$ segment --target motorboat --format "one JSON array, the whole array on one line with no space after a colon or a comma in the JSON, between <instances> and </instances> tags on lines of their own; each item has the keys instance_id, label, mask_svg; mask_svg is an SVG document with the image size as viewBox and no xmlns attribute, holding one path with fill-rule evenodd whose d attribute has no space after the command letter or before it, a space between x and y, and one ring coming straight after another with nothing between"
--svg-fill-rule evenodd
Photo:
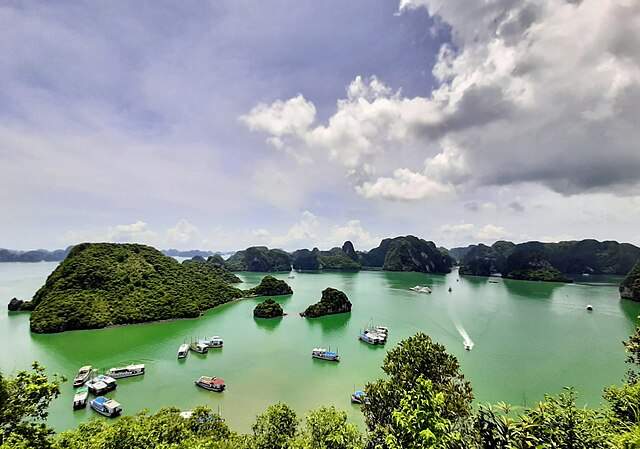
<instances>
[{"instance_id":1,"label":"motorboat","mask_svg":"<svg viewBox=\"0 0 640 449\"><path fill-rule=\"evenodd\" d=\"M88 365L90 366L84 366L80 368L77 374L74 379L73 384L74 387L79 387L83 385L90 379L92 372L92 366Z\"/></svg>"},{"instance_id":2,"label":"motorboat","mask_svg":"<svg viewBox=\"0 0 640 449\"><path fill-rule=\"evenodd\" d=\"M214 336L203 340L198 341L201 343L205 345L209 348L222 348L223 346L223 339L218 336Z\"/></svg>"},{"instance_id":3,"label":"motorboat","mask_svg":"<svg viewBox=\"0 0 640 449\"><path fill-rule=\"evenodd\" d=\"M190 350L201 354L205 354L208 353L208 349L209 349L208 345L201 342L192 342L189 346Z\"/></svg>"},{"instance_id":4,"label":"motorboat","mask_svg":"<svg viewBox=\"0 0 640 449\"><path fill-rule=\"evenodd\" d=\"M75 410L85 408L87 403L89 393L87 387L82 387L75 391L73 402L73 409Z\"/></svg>"},{"instance_id":5,"label":"motorboat","mask_svg":"<svg viewBox=\"0 0 640 449\"><path fill-rule=\"evenodd\" d=\"M115 379L109 376L104 375L100 375L93 378L86 383L89 392L97 396L99 396L116 389L117 383Z\"/></svg>"},{"instance_id":6,"label":"motorboat","mask_svg":"<svg viewBox=\"0 0 640 449\"><path fill-rule=\"evenodd\" d=\"M224 381L222 378L216 377L202 376L197 380L195 382L196 386L200 387L204 389L217 392L221 392L225 390L226 386Z\"/></svg>"},{"instance_id":7,"label":"motorboat","mask_svg":"<svg viewBox=\"0 0 640 449\"><path fill-rule=\"evenodd\" d=\"M324 348L314 348L312 351L312 357L323 360L338 362L341 360L337 352L331 351Z\"/></svg>"},{"instance_id":8,"label":"motorboat","mask_svg":"<svg viewBox=\"0 0 640 449\"><path fill-rule=\"evenodd\" d=\"M132 365L134 364L123 367L118 367L109 369L106 373L106 375L115 379L138 376L145 374L145 364L140 364Z\"/></svg>"},{"instance_id":9,"label":"motorboat","mask_svg":"<svg viewBox=\"0 0 640 449\"><path fill-rule=\"evenodd\" d=\"M189 352L189 345L185 343L181 345L180 346L177 353L178 360L179 359L183 359L187 357Z\"/></svg>"}]
</instances>

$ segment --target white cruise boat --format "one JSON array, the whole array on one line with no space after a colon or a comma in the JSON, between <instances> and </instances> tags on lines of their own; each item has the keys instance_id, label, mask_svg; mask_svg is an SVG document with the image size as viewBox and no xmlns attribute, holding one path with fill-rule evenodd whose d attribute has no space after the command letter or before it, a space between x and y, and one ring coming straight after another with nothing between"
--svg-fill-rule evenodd
<instances>
[{"instance_id":1,"label":"white cruise boat","mask_svg":"<svg viewBox=\"0 0 640 449\"><path fill-rule=\"evenodd\" d=\"M219 336L214 336L200 341L200 343L204 344L205 345L209 348L222 348L223 346L223 339Z\"/></svg>"},{"instance_id":2,"label":"white cruise boat","mask_svg":"<svg viewBox=\"0 0 640 449\"><path fill-rule=\"evenodd\" d=\"M181 345L180 346L177 353L177 355L178 359L182 359L187 357L189 352L189 345L185 343Z\"/></svg>"},{"instance_id":3,"label":"white cruise boat","mask_svg":"<svg viewBox=\"0 0 640 449\"><path fill-rule=\"evenodd\" d=\"M116 379L136 376L145 374L145 364L133 364L123 367L117 367L109 369L106 373L106 375Z\"/></svg>"}]
</instances>

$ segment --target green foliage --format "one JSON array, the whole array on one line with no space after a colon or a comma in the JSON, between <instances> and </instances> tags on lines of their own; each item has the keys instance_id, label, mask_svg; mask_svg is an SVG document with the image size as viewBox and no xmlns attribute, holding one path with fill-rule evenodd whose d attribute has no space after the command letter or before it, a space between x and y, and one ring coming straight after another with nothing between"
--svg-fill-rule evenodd
<instances>
[{"instance_id":1,"label":"green foliage","mask_svg":"<svg viewBox=\"0 0 640 449\"><path fill-rule=\"evenodd\" d=\"M283 310L281 306L277 302L272 299L268 299L255 306L253 313L254 317L259 318L271 318L283 316Z\"/></svg>"},{"instance_id":2,"label":"green foliage","mask_svg":"<svg viewBox=\"0 0 640 449\"><path fill-rule=\"evenodd\" d=\"M288 295L293 294L293 291L289 285L285 281L276 279L275 277L268 275L262 279L259 285L247 291L248 295L263 296L275 296Z\"/></svg>"},{"instance_id":3,"label":"green foliage","mask_svg":"<svg viewBox=\"0 0 640 449\"><path fill-rule=\"evenodd\" d=\"M313 318L331 314L350 312L352 307L351 303L344 292L331 288L327 288L322 292L322 296L319 302L311 305L301 314L306 317Z\"/></svg>"},{"instance_id":4,"label":"green foliage","mask_svg":"<svg viewBox=\"0 0 640 449\"><path fill-rule=\"evenodd\" d=\"M206 260L200 257L195 257L189 260L182 261L182 265L187 266L191 269L200 271L204 274L213 273L226 283L239 283L243 281L240 278L225 268L223 259L218 255L211 256Z\"/></svg>"},{"instance_id":5,"label":"green foliage","mask_svg":"<svg viewBox=\"0 0 640 449\"><path fill-rule=\"evenodd\" d=\"M31 447L45 448L49 447L48 439L53 432L45 424L48 414L48 407L51 401L59 395L59 384L63 379L54 376L51 381L46 375L44 368L35 362L30 371L19 371L14 377L4 378L0 373L0 444L9 447Z\"/></svg>"},{"instance_id":6,"label":"green foliage","mask_svg":"<svg viewBox=\"0 0 640 449\"><path fill-rule=\"evenodd\" d=\"M460 439L460 435L451 429L451 422L444 417L446 396L443 392L435 392L431 382L420 376L413 390L405 392L397 409L392 412L392 418L390 426L386 429L385 442L388 449L401 449L405 448L426 449L444 448L449 444Z\"/></svg>"},{"instance_id":7,"label":"green foliage","mask_svg":"<svg viewBox=\"0 0 640 449\"><path fill-rule=\"evenodd\" d=\"M334 406L329 407L322 407L309 413L306 418L305 425L300 435L293 440L289 446L293 449L357 449L363 447L363 437L355 425L347 422L347 416L345 412L337 410Z\"/></svg>"},{"instance_id":8,"label":"green foliage","mask_svg":"<svg viewBox=\"0 0 640 449\"><path fill-rule=\"evenodd\" d=\"M361 264L352 258L341 248L334 248L328 251L321 251L318 256L320 268L324 270L333 270L356 271L361 268Z\"/></svg>"},{"instance_id":9,"label":"green foliage","mask_svg":"<svg viewBox=\"0 0 640 449\"><path fill-rule=\"evenodd\" d=\"M384 239L378 247L373 249L367 253L361 255L362 261L362 265L368 267L378 267L388 271L405 271L435 273L449 273L454 262L453 258L439 251L433 242L423 240L413 236L404 236L391 239Z\"/></svg>"},{"instance_id":10,"label":"green foliage","mask_svg":"<svg viewBox=\"0 0 640 449\"><path fill-rule=\"evenodd\" d=\"M287 447L288 443L296 434L298 423L298 419L296 413L286 405L282 403L278 403L268 407L266 411L257 417L256 422L253 427L254 443L256 449L277 449Z\"/></svg>"},{"instance_id":11,"label":"green foliage","mask_svg":"<svg viewBox=\"0 0 640 449\"><path fill-rule=\"evenodd\" d=\"M241 290L231 287L214 271L198 263L181 264L151 247L134 244L86 244L76 245L65 260L60 264L34 296L35 308L31 316L31 329L35 332L57 332L75 329L99 328L111 325L137 323L164 319L197 317L203 311L242 296Z\"/></svg>"}]
</instances>

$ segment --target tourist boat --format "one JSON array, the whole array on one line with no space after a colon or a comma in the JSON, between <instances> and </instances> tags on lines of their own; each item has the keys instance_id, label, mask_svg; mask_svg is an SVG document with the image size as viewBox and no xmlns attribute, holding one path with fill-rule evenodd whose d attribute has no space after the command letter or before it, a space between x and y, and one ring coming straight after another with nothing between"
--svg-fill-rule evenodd
<instances>
[{"instance_id":1,"label":"tourist boat","mask_svg":"<svg viewBox=\"0 0 640 449\"><path fill-rule=\"evenodd\" d=\"M88 387L82 387L75 391L73 402L73 406L74 410L85 408L87 403L88 395Z\"/></svg>"},{"instance_id":2,"label":"tourist boat","mask_svg":"<svg viewBox=\"0 0 640 449\"><path fill-rule=\"evenodd\" d=\"M353 403L362 404L366 402L366 396L365 392L361 390L356 390L351 396L351 402Z\"/></svg>"},{"instance_id":3,"label":"tourist boat","mask_svg":"<svg viewBox=\"0 0 640 449\"><path fill-rule=\"evenodd\" d=\"M389 331L389 330L387 327L383 326L377 326L376 325L375 330L377 333L382 334L386 337L388 335Z\"/></svg>"},{"instance_id":4,"label":"tourist boat","mask_svg":"<svg viewBox=\"0 0 640 449\"><path fill-rule=\"evenodd\" d=\"M79 387L85 384L89 379L91 375L92 371L92 366L84 366L79 369L78 373L75 377L73 382L73 386L75 387Z\"/></svg>"},{"instance_id":5,"label":"tourist boat","mask_svg":"<svg viewBox=\"0 0 640 449\"><path fill-rule=\"evenodd\" d=\"M224 380L222 378L216 377L202 376L197 380L195 382L196 386L198 386L207 390L213 391L220 392L224 391L226 387Z\"/></svg>"},{"instance_id":6,"label":"tourist boat","mask_svg":"<svg viewBox=\"0 0 640 449\"><path fill-rule=\"evenodd\" d=\"M223 346L223 339L218 336L214 336L207 339L202 340L198 343L201 343L205 345L209 348L222 348Z\"/></svg>"},{"instance_id":7,"label":"tourist boat","mask_svg":"<svg viewBox=\"0 0 640 449\"><path fill-rule=\"evenodd\" d=\"M312 351L312 357L323 360L339 362L340 360L339 355L335 352L321 348L314 348Z\"/></svg>"},{"instance_id":8,"label":"tourist boat","mask_svg":"<svg viewBox=\"0 0 640 449\"><path fill-rule=\"evenodd\" d=\"M208 353L208 346L205 344L201 342L193 342L189 345L189 349L193 351L202 354L204 354Z\"/></svg>"},{"instance_id":9,"label":"tourist boat","mask_svg":"<svg viewBox=\"0 0 640 449\"><path fill-rule=\"evenodd\" d=\"M177 355L178 359L182 359L187 357L189 352L189 345L185 343L181 345L180 346L177 353Z\"/></svg>"},{"instance_id":10,"label":"tourist boat","mask_svg":"<svg viewBox=\"0 0 640 449\"><path fill-rule=\"evenodd\" d=\"M140 364L132 365L134 364L123 367L118 367L109 369L106 373L106 375L112 378L116 379L136 376L145 374L145 364Z\"/></svg>"},{"instance_id":11,"label":"tourist boat","mask_svg":"<svg viewBox=\"0 0 640 449\"><path fill-rule=\"evenodd\" d=\"M386 336L377 333L368 329L360 332L359 339L369 344L374 345L383 345L386 341Z\"/></svg>"},{"instance_id":12,"label":"tourist boat","mask_svg":"<svg viewBox=\"0 0 640 449\"><path fill-rule=\"evenodd\" d=\"M121 414L122 410L121 404L116 401L112 399L107 398L103 396L99 396L90 402L90 406L98 413L104 416L109 417L113 417L117 416Z\"/></svg>"},{"instance_id":13,"label":"tourist boat","mask_svg":"<svg viewBox=\"0 0 640 449\"><path fill-rule=\"evenodd\" d=\"M99 396L116 389L117 383L115 379L109 376L103 375L99 375L86 383L89 392L97 396Z\"/></svg>"},{"instance_id":14,"label":"tourist boat","mask_svg":"<svg viewBox=\"0 0 640 449\"><path fill-rule=\"evenodd\" d=\"M433 292L432 291L428 286L423 286L417 285L415 286L410 288L410 290L419 293L425 293L429 294Z\"/></svg>"}]
</instances>

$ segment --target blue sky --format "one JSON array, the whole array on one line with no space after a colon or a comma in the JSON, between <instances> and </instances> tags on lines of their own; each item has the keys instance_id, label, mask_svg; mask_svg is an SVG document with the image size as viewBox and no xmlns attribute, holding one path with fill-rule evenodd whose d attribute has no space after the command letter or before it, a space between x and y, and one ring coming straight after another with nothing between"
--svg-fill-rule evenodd
<instances>
[{"instance_id":1,"label":"blue sky","mask_svg":"<svg viewBox=\"0 0 640 449\"><path fill-rule=\"evenodd\" d=\"M3 2L0 7L0 197L4 212L0 227L0 248L59 247L87 240L140 241L162 247L231 250L258 243L289 248L336 245L348 237L361 249L373 247L381 237L412 233L448 246L480 241L584 238L615 239L639 243L640 198L638 194L640 90L640 40L636 32L640 9L635 1L494 0L470 5L462 0L398 0L394 1L251 1L47 2Z\"/></svg>"}]
</instances>

